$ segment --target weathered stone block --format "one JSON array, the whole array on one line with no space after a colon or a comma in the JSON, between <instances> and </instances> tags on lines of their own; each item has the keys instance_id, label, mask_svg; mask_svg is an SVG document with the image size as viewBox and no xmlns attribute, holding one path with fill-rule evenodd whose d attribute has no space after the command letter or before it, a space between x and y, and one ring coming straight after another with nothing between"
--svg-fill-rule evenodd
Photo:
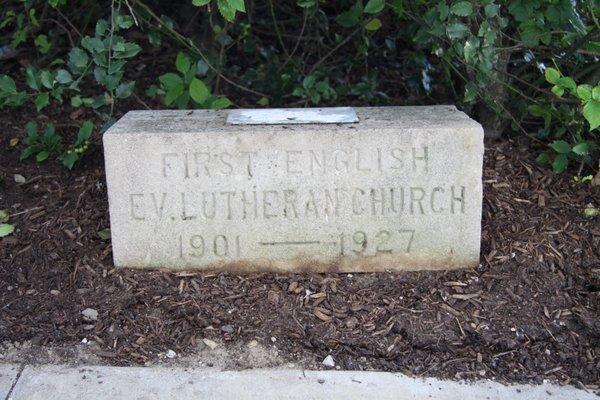
<instances>
[{"instance_id":1,"label":"weathered stone block","mask_svg":"<svg viewBox=\"0 0 600 400\"><path fill-rule=\"evenodd\" d=\"M213 269L302 271L363 271L445 269L476 266L479 260L482 201L482 182L483 132L480 125L452 106L357 108L358 124L232 125L226 123L227 111L134 111L127 114L103 135L114 260L116 266Z\"/></svg>"}]
</instances>

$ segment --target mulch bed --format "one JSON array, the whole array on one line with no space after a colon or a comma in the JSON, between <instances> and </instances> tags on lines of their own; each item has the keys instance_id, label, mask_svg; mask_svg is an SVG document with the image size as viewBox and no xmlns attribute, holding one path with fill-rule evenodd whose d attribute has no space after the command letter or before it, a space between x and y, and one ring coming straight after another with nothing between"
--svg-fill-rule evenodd
<instances>
[{"instance_id":1,"label":"mulch bed","mask_svg":"<svg viewBox=\"0 0 600 400\"><path fill-rule=\"evenodd\" d=\"M600 189L574 183L569 173L557 176L535 164L535 152L516 139L486 145L483 226L481 265L478 269L447 272L426 272L391 274L313 274L283 275L270 273L245 275L160 272L114 269L110 243L101 239L97 232L109 226L101 147L97 139L82 165L70 172L57 165L18 161L19 149L9 147L10 137L21 136L22 117L3 118L6 130L0 137L0 208L10 209L17 232L0 241L0 341L30 341L36 346L78 345L85 336L100 344L99 356L112 365L144 364L169 347L182 355L191 352L204 337L234 344L256 339L271 346L273 336L281 353L290 359L310 358L319 362L330 353L343 369L374 369L403 372L415 375L464 378L489 378L517 382L550 379L592 388L600 385L600 222L581 216L586 204L600 205ZM89 307L99 311L99 319L94 325L84 321L81 311ZM14 183L13 174L24 175L26 183ZM13 127L7 120L18 118Z\"/></svg>"}]
</instances>

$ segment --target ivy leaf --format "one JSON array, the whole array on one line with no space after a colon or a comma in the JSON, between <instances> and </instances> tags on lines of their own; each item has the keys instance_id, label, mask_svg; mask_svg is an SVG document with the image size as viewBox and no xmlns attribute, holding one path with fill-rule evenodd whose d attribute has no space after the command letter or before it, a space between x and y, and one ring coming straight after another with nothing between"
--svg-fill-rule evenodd
<instances>
[{"instance_id":1,"label":"ivy leaf","mask_svg":"<svg viewBox=\"0 0 600 400\"><path fill-rule=\"evenodd\" d=\"M593 130L600 126L600 101L594 100L589 100L583 107L583 114L586 119L590 125L590 130Z\"/></svg>"},{"instance_id":2,"label":"ivy leaf","mask_svg":"<svg viewBox=\"0 0 600 400\"><path fill-rule=\"evenodd\" d=\"M566 154L570 152L571 148L569 144L563 140L557 140L550 144L550 145L556 152L562 154Z\"/></svg>"},{"instance_id":3,"label":"ivy leaf","mask_svg":"<svg viewBox=\"0 0 600 400\"><path fill-rule=\"evenodd\" d=\"M465 17L469 16L473 13L473 9L471 3L467 1L461 1L452 5L450 9L450 12L458 16Z\"/></svg>"},{"instance_id":4,"label":"ivy leaf","mask_svg":"<svg viewBox=\"0 0 600 400\"><path fill-rule=\"evenodd\" d=\"M385 1L383 0L369 0L364 8L364 12L368 14L374 14L378 13L382 11L385 5Z\"/></svg>"},{"instance_id":5,"label":"ivy leaf","mask_svg":"<svg viewBox=\"0 0 600 400\"><path fill-rule=\"evenodd\" d=\"M553 169L555 173L562 173L567 167L569 162L568 158L566 154L558 154L552 164Z\"/></svg>"},{"instance_id":6,"label":"ivy leaf","mask_svg":"<svg viewBox=\"0 0 600 400\"><path fill-rule=\"evenodd\" d=\"M365 29L369 31L376 31L381 28L382 24L379 18L373 18L366 24L365 25Z\"/></svg>"},{"instance_id":7,"label":"ivy leaf","mask_svg":"<svg viewBox=\"0 0 600 400\"><path fill-rule=\"evenodd\" d=\"M552 84L557 84L559 79L561 75L559 71L553 68L546 68L545 73L544 71L546 81Z\"/></svg>"},{"instance_id":8,"label":"ivy leaf","mask_svg":"<svg viewBox=\"0 0 600 400\"><path fill-rule=\"evenodd\" d=\"M0 224L0 238L7 236L14 232L14 226L10 224Z\"/></svg>"},{"instance_id":9,"label":"ivy leaf","mask_svg":"<svg viewBox=\"0 0 600 400\"><path fill-rule=\"evenodd\" d=\"M176 59L176 63L175 64L178 71L185 75L188 71L190 69L191 63L190 59L184 53L180 52L179 52Z\"/></svg>"},{"instance_id":10,"label":"ivy leaf","mask_svg":"<svg viewBox=\"0 0 600 400\"><path fill-rule=\"evenodd\" d=\"M191 98L196 102L200 104L204 103L208 97L209 97L210 93L206 85L200 80L196 78L193 78L190 84L189 89L189 93Z\"/></svg>"},{"instance_id":11,"label":"ivy leaf","mask_svg":"<svg viewBox=\"0 0 600 400\"><path fill-rule=\"evenodd\" d=\"M203 6L209 4L211 0L192 0L192 4L195 6Z\"/></svg>"}]
</instances>

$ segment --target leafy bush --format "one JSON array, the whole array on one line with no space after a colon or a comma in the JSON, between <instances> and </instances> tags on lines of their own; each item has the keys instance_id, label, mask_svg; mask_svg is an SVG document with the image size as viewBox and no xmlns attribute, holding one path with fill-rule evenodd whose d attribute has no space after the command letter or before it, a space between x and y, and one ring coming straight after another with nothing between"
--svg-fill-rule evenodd
<instances>
[{"instance_id":1,"label":"leafy bush","mask_svg":"<svg viewBox=\"0 0 600 400\"><path fill-rule=\"evenodd\" d=\"M510 132L527 135L539 149L538 162L551 165L558 174L572 165L578 165L577 174L592 174L597 172L599 150L600 5L592 0L442 0L430 2L399 0L358 0L331 2L313 0L246 2L242 0L182 0L167 3L154 0L113 0L105 2L54 0L7 1L0 18L1 39L0 58L5 58L0 77L0 108L35 106L38 112L59 113L61 103L94 116L104 129L112 124L119 102L129 102L120 109L132 107L133 100L144 107L225 108L235 103L240 106L298 106L348 104L384 105L453 102L481 121L490 135ZM88 146L82 142L65 149L48 134L33 138L28 127L25 152L42 159L55 157L71 168ZM14 61L21 52L35 55L21 67Z\"/></svg>"}]
</instances>

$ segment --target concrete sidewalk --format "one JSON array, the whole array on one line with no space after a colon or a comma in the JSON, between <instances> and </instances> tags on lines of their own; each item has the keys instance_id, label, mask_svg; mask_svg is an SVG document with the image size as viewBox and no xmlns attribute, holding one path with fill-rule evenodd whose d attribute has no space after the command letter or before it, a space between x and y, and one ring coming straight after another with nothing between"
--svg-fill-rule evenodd
<instances>
[{"instance_id":1,"label":"concrete sidewalk","mask_svg":"<svg viewBox=\"0 0 600 400\"><path fill-rule=\"evenodd\" d=\"M140 400L163 399L189 400L224 399L286 399L297 400L326 399L331 400L338 399L451 400L514 400L552 399L577 400L598 399L594 393L573 388L547 384L535 386L531 385L517 385L507 386L491 381L481 381L475 384L434 379L411 378L401 374L378 372L277 370L215 371L162 367L71 367L51 365L37 366L0 365L0 399L23 400L47 400L51 399L70 400L113 400L117 399Z\"/></svg>"}]
</instances>

